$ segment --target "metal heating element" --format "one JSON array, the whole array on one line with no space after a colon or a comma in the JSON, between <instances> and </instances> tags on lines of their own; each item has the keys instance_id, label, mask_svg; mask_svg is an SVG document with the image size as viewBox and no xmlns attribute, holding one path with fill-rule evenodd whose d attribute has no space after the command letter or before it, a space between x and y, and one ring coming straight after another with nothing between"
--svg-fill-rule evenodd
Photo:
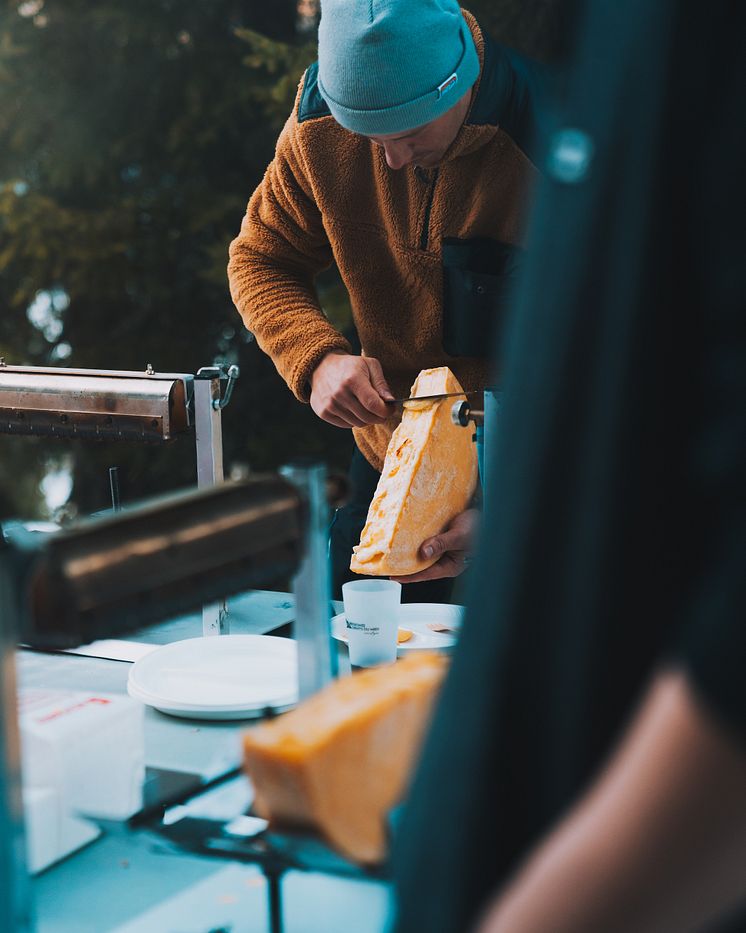
<instances>
[{"instance_id":1,"label":"metal heating element","mask_svg":"<svg viewBox=\"0 0 746 933\"><path fill-rule=\"evenodd\" d=\"M194 377L181 374L157 374L151 369L139 372L8 366L0 360L0 432L12 434L116 440L162 441L190 431L194 425L190 407Z\"/></svg>"}]
</instances>

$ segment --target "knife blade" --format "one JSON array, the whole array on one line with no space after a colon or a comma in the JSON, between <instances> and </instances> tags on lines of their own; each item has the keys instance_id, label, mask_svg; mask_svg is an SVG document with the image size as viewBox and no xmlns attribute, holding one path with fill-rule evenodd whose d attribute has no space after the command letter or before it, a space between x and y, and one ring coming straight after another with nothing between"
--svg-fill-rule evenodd
<instances>
[{"instance_id":1,"label":"knife blade","mask_svg":"<svg viewBox=\"0 0 746 933\"><path fill-rule=\"evenodd\" d=\"M458 398L477 394L481 394L482 390L464 390L466 391L450 393L422 396L417 396L388 400L386 404L401 406L409 402L435 401L439 401L451 398Z\"/></svg>"}]
</instances>

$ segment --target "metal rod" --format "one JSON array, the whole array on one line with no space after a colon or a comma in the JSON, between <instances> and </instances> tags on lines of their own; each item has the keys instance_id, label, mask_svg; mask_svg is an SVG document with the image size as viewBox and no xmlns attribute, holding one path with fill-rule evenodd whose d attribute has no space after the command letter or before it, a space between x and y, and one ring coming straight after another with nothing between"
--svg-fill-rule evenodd
<instances>
[{"instance_id":1,"label":"metal rod","mask_svg":"<svg viewBox=\"0 0 746 933\"><path fill-rule=\"evenodd\" d=\"M195 421L197 456L197 480L199 488L216 485L224 480L222 436L222 422L220 410L215 408L213 403L220 400L220 387L219 370L214 377L207 374L213 370L200 370L194 384Z\"/></svg>"},{"instance_id":2,"label":"metal rod","mask_svg":"<svg viewBox=\"0 0 746 933\"><path fill-rule=\"evenodd\" d=\"M112 505L112 509L115 513L121 510L120 488L119 479L119 469L117 466L109 467L109 475L111 495Z\"/></svg>"},{"instance_id":3,"label":"metal rod","mask_svg":"<svg viewBox=\"0 0 746 933\"><path fill-rule=\"evenodd\" d=\"M265 869L265 875L267 883L269 921L270 933L283 933L284 929L283 907L282 896L282 874L279 872Z\"/></svg>"},{"instance_id":4,"label":"metal rod","mask_svg":"<svg viewBox=\"0 0 746 933\"><path fill-rule=\"evenodd\" d=\"M220 398L220 369L207 368L199 371L194 383L194 400L197 464L197 481L200 488L210 487L223 482L224 478L221 410L219 406ZM204 636L228 634L230 630L229 619L225 600L203 606L202 615Z\"/></svg>"},{"instance_id":5,"label":"metal rod","mask_svg":"<svg viewBox=\"0 0 746 933\"><path fill-rule=\"evenodd\" d=\"M17 571L11 564L9 550L4 548L0 538L0 704L1 729L0 740L0 930L26 933L34 928L30 882L26 867L26 857L20 767L20 744L18 723L15 660L15 646L20 628Z\"/></svg>"},{"instance_id":6,"label":"metal rod","mask_svg":"<svg viewBox=\"0 0 746 933\"><path fill-rule=\"evenodd\" d=\"M494 471L495 439L499 427L500 413L502 402L502 392L493 387L488 387L484 394L484 447L482 485L486 495L486 491L493 488Z\"/></svg>"},{"instance_id":7,"label":"metal rod","mask_svg":"<svg viewBox=\"0 0 746 933\"><path fill-rule=\"evenodd\" d=\"M337 653L332 642L330 624L331 590L328 549L328 532L329 522L325 466L317 464L294 464L281 468L281 474L294 485L308 504L304 555L293 585L295 597L295 620L294 633L298 648L299 696L301 700L316 693L338 675Z\"/></svg>"}]
</instances>

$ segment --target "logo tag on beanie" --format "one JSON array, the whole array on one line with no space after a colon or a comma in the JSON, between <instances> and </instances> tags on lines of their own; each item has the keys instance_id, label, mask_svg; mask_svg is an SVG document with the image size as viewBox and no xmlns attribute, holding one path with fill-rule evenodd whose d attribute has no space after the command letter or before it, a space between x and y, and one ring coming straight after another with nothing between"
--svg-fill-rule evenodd
<instances>
[{"instance_id":1,"label":"logo tag on beanie","mask_svg":"<svg viewBox=\"0 0 746 933\"><path fill-rule=\"evenodd\" d=\"M437 88L438 98L441 98L456 85L458 81L458 77L457 73L454 73L441 83Z\"/></svg>"}]
</instances>

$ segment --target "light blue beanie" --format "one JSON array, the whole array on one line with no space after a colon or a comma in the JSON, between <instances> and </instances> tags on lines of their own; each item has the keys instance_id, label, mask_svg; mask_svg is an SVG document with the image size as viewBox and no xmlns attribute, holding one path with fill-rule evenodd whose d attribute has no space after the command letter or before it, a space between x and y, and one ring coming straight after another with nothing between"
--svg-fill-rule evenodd
<instances>
[{"instance_id":1,"label":"light blue beanie","mask_svg":"<svg viewBox=\"0 0 746 933\"><path fill-rule=\"evenodd\" d=\"M366 135L383 135L405 132L430 122L449 110L472 86L479 76L479 60L471 34L456 0L322 0L319 33L318 87L337 122L350 131Z\"/></svg>"}]
</instances>

